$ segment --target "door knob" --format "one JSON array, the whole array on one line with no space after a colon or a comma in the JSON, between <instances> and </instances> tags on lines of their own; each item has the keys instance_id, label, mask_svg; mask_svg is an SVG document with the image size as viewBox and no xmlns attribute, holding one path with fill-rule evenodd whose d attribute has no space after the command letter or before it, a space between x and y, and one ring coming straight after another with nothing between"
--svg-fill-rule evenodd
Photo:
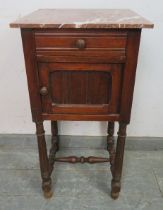
<instances>
[{"instance_id":1,"label":"door knob","mask_svg":"<svg viewBox=\"0 0 163 210\"><path fill-rule=\"evenodd\" d=\"M44 96L48 94L48 88L44 86L40 89L40 94Z\"/></svg>"}]
</instances>

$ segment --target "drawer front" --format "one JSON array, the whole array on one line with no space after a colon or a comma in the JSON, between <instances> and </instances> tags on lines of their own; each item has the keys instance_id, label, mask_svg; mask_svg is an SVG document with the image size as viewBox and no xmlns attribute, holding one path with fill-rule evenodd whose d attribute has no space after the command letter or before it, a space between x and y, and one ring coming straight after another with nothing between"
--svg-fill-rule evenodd
<instances>
[{"instance_id":1,"label":"drawer front","mask_svg":"<svg viewBox=\"0 0 163 210\"><path fill-rule=\"evenodd\" d=\"M127 40L127 32L121 32L117 31L111 32L68 32L67 33L63 32L61 33L57 32L43 31L35 31L35 38L36 54L38 61L45 62L86 62L93 63L97 62L106 63L106 62L121 63L125 62L126 57L125 52Z\"/></svg>"},{"instance_id":2,"label":"drawer front","mask_svg":"<svg viewBox=\"0 0 163 210\"><path fill-rule=\"evenodd\" d=\"M81 64L47 63L38 63L39 70L40 92L41 96L43 114L93 114L100 114L104 115L109 114L119 114L122 83L123 73L121 64Z\"/></svg>"},{"instance_id":3,"label":"drawer front","mask_svg":"<svg viewBox=\"0 0 163 210\"><path fill-rule=\"evenodd\" d=\"M99 33L95 34L86 34L88 33L82 34L77 34L69 33L71 34L66 34L50 33L35 33L36 47L37 50L76 50L74 51L83 50L96 50L94 49L102 50L121 49L125 49L126 45L126 37L127 37L125 33L111 33L103 34Z\"/></svg>"}]
</instances>

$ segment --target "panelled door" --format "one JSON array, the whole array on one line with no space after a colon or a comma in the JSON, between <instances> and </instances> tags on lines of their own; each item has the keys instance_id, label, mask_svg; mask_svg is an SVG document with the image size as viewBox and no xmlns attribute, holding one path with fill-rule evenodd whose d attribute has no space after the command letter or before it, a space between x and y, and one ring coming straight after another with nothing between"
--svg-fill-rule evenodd
<instances>
[{"instance_id":1,"label":"panelled door","mask_svg":"<svg viewBox=\"0 0 163 210\"><path fill-rule=\"evenodd\" d=\"M42 105L42 109L43 113L52 114L118 114L120 109L120 102L123 78L123 64L99 64L67 63L44 63L40 62L39 64L38 62L40 90Z\"/></svg>"}]
</instances>

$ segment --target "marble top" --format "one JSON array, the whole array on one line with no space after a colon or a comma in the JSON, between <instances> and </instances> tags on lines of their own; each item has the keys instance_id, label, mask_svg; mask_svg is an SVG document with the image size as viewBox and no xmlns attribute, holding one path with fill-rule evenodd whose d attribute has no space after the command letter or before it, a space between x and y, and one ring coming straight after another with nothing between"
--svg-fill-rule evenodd
<instances>
[{"instance_id":1,"label":"marble top","mask_svg":"<svg viewBox=\"0 0 163 210\"><path fill-rule=\"evenodd\" d=\"M124 9L106 9L98 10L73 9L41 9L21 18L10 24L10 27L21 28L153 28L154 25L149 21L142 17L136 13L130 10Z\"/></svg>"}]
</instances>

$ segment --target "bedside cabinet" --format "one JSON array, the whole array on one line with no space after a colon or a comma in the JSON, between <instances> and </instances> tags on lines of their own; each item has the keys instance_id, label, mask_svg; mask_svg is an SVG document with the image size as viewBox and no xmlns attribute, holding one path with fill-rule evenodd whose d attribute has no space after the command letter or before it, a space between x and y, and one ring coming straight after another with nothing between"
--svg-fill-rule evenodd
<instances>
[{"instance_id":1,"label":"bedside cabinet","mask_svg":"<svg viewBox=\"0 0 163 210\"><path fill-rule=\"evenodd\" d=\"M140 39L141 31L142 28L152 28L153 24L143 18L130 10L39 10L10 24L11 27L21 28L21 30L29 92L33 120L36 124L36 132L37 136L42 180L42 186L45 197L52 197L51 182L51 174L53 170L53 166L56 161L74 163L95 163L110 162L112 177L111 197L115 199L118 197L121 186L121 179L126 132L126 127L130 120L136 69ZM59 150L59 141L57 123L60 120L97 121L108 121L107 149L109 153L109 157L78 157L74 156L64 157L55 157L56 152ZM51 124L52 138L50 151L48 156L43 125L43 120L50 120ZM119 126L118 137L116 147L114 147L114 122L119 122Z\"/></svg>"}]
</instances>

